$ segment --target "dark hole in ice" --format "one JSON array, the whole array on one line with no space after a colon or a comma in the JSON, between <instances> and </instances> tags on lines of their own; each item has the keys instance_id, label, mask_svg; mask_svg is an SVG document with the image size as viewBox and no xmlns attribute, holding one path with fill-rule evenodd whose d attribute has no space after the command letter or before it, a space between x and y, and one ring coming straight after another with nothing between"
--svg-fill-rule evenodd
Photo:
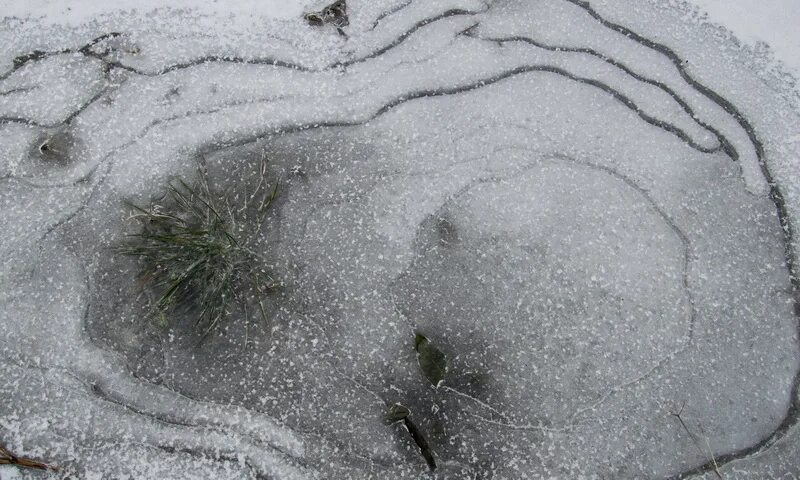
<instances>
[{"instance_id":1,"label":"dark hole in ice","mask_svg":"<svg viewBox=\"0 0 800 480\"><path fill-rule=\"evenodd\" d=\"M32 148L32 156L51 166L56 165L63 166L68 164L76 147L76 139L70 134L66 132L58 132L53 134L46 134L39 138Z\"/></svg>"},{"instance_id":2,"label":"dark hole in ice","mask_svg":"<svg viewBox=\"0 0 800 480\"><path fill-rule=\"evenodd\" d=\"M451 245L458 243L458 232L456 226L445 216L443 216L438 218L436 227L440 242L439 243L444 246Z\"/></svg>"},{"instance_id":3,"label":"dark hole in ice","mask_svg":"<svg viewBox=\"0 0 800 480\"><path fill-rule=\"evenodd\" d=\"M305 18L311 26L322 26L324 22L323 21L322 19L318 14L314 13L309 13L305 15Z\"/></svg>"},{"instance_id":4,"label":"dark hole in ice","mask_svg":"<svg viewBox=\"0 0 800 480\"><path fill-rule=\"evenodd\" d=\"M304 17L309 24L313 26L321 26L328 24L335 26L340 34L344 35L342 28L349 25L349 18L347 14L346 4L345 0L339 0L325 7L321 11L305 13Z\"/></svg>"}]
</instances>

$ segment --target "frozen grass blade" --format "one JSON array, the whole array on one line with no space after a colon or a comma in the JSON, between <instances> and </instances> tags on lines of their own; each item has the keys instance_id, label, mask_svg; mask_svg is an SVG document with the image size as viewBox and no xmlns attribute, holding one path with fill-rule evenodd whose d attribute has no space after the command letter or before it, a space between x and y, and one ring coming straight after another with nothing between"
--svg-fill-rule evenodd
<instances>
[{"instance_id":1,"label":"frozen grass blade","mask_svg":"<svg viewBox=\"0 0 800 480\"><path fill-rule=\"evenodd\" d=\"M126 243L118 248L119 253L138 258L141 264L140 285L157 293L152 306L154 315L163 321L185 313L198 312L195 324L202 333L202 338L206 337L230 314L230 304L233 300L246 310L247 293L263 294L275 285L261 257L248 246L258 236L269 209L277 195L277 182L272 190L265 188L267 169L262 160L258 185L250 198L245 197L245 205L240 209L232 208L229 193L217 195L209 183L206 169L199 164L197 182L192 186L182 179L169 182L163 200L164 206L152 205L148 208L125 202L133 211L131 218L140 224L141 232L131 235ZM264 194L254 217L248 218L248 200L252 200L261 190ZM267 320L263 306L259 300L259 306L263 319Z\"/></svg>"}]
</instances>

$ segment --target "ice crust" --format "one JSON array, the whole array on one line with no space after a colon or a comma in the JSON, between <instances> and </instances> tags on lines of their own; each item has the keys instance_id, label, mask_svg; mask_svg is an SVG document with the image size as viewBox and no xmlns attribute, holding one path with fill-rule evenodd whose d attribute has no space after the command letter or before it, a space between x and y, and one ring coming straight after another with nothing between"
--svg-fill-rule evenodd
<instances>
[{"instance_id":1,"label":"ice crust","mask_svg":"<svg viewBox=\"0 0 800 480\"><path fill-rule=\"evenodd\" d=\"M796 239L800 209L800 117L785 99L789 88L760 71L751 51L735 49L707 25L684 18L685 7L657 2L556 0L353 2L346 38L331 28L313 29L297 17L245 23L197 9L98 14L79 25L32 18L0 20L0 255L0 442L18 454L41 458L80 478L655 478L707 473L712 455L726 474L755 478L798 472L797 409L798 341ZM258 246L284 286L266 299L269 325L238 313L199 348L185 325L166 330L148 322L134 262L112 251L133 227L124 199L147 205L175 175L190 178L201 159L217 184L247 192L261 157L281 189ZM393 402L406 404L436 453L439 469L431 475L406 432L381 420ZM419 373L412 339L424 332L451 360L444 384L434 389ZM42 475L0 466L0 478L38 478ZM702 444L699 450L673 414L678 411ZM49 53L21 62L20 57L38 50Z\"/></svg>"}]
</instances>

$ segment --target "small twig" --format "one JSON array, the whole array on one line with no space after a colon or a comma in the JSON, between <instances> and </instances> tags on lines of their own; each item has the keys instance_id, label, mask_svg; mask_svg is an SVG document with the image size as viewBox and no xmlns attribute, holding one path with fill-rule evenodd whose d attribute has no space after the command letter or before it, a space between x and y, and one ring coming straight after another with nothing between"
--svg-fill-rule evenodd
<instances>
[{"instance_id":1,"label":"small twig","mask_svg":"<svg viewBox=\"0 0 800 480\"><path fill-rule=\"evenodd\" d=\"M435 460L434 453L424 436L417 426L413 423L409 417L411 412L408 408L401 404L397 403L390 407L385 416L386 423L391 425L402 423L403 427L407 430L420 451L430 470L434 471L437 467Z\"/></svg>"},{"instance_id":2,"label":"small twig","mask_svg":"<svg viewBox=\"0 0 800 480\"><path fill-rule=\"evenodd\" d=\"M258 211L259 215L258 221L256 225L260 228L263 224L265 220L270 207L275 199L277 195L279 186L279 181L276 181L275 185L271 192L267 192L259 207Z\"/></svg>"},{"instance_id":3,"label":"small twig","mask_svg":"<svg viewBox=\"0 0 800 480\"><path fill-rule=\"evenodd\" d=\"M4 446L0 445L0 465L14 465L23 468L28 468L40 470L48 470L58 472L59 468L56 466L50 465L27 458L23 457L19 457L13 454L8 450Z\"/></svg>"},{"instance_id":4,"label":"small twig","mask_svg":"<svg viewBox=\"0 0 800 480\"><path fill-rule=\"evenodd\" d=\"M686 405L685 401L678 412L670 412L670 414L676 418L689 436L696 449L706 458L707 462L713 465L713 470L716 476L721 480L723 480L723 477L719 470L718 465L711 449L708 437L704 435L705 440L708 447L708 452L704 451L701 447L697 437L689 429L687 425L681 416ZM702 433L702 426L701 428L700 427Z\"/></svg>"},{"instance_id":5,"label":"small twig","mask_svg":"<svg viewBox=\"0 0 800 480\"><path fill-rule=\"evenodd\" d=\"M410 419L407 417L403 419L404 427L405 427L418 447L430 470L433 471L437 468L433 452L427 441L422 433Z\"/></svg>"},{"instance_id":6,"label":"small twig","mask_svg":"<svg viewBox=\"0 0 800 480\"><path fill-rule=\"evenodd\" d=\"M705 439L706 446L710 455L712 463L714 467L714 471L718 478L722 479L722 475L719 471L719 467L713 454L708 437L705 433L701 426L698 426Z\"/></svg>"},{"instance_id":7,"label":"small twig","mask_svg":"<svg viewBox=\"0 0 800 480\"><path fill-rule=\"evenodd\" d=\"M251 201L255 199L262 186L266 177L267 167L265 160L266 155L263 153L260 159L259 174L259 181L255 187L251 195L246 195L245 198L244 204L241 211L244 212L246 211Z\"/></svg>"},{"instance_id":8,"label":"small twig","mask_svg":"<svg viewBox=\"0 0 800 480\"><path fill-rule=\"evenodd\" d=\"M246 300L242 300L238 293L234 290L233 294L236 300L242 308L244 316L245 334L243 346L242 353L245 353L247 349L249 333L249 326L250 320L248 312Z\"/></svg>"}]
</instances>

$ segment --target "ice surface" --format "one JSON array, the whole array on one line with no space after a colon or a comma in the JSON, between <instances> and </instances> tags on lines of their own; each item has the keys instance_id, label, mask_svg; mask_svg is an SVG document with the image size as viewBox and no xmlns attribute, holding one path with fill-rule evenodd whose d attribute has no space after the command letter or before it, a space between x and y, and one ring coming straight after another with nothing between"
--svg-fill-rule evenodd
<instances>
[{"instance_id":1,"label":"ice surface","mask_svg":"<svg viewBox=\"0 0 800 480\"><path fill-rule=\"evenodd\" d=\"M800 62L797 53L800 48L800 33L796 27L796 22L800 15L800 5L790 0L749 1L740 1L733 3L722 0L691 0L700 10L708 13L707 21L719 23L725 27L732 30L739 39L749 44L768 46L774 52L776 60L781 62L792 71L795 76L800 75Z\"/></svg>"},{"instance_id":2,"label":"ice surface","mask_svg":"<svg viewBox=\"0 0 800 480\"><path fill-rule=\"evenodd\" d=\"M685 19L686 6L658 1L439 1L349 2L347 35L305 24L297 10L255 23L200 8L116 13L89 10L64 20L5 18L0 32L0 186L0 355L5 388L0 391L0 442L16 453L45 460L80 478L647 478L710 474L715 460L723 474L756 478L800 471L798 445L797 221L800 210L800 118L789 102L791 83L759 69L761 60L706 25ZM238 311L199 347L188 320L166 329L147 320L147 293L137 286L135 261L115 254L114 247L135 229L124 200L145 204L160 197L167 179L192 175L198 160L204 162L214 183L233 192L250 192L262 157L280 190L257 245L283 286L264 298L269 323ZM404 404L434 450L439 468L431 474L406 430L383 423L383 414L395 401ZM419 373L413 341L416 332L424 333L450 360L444 383L436 389ZM42 476L2 466L1 478Z\"/></svg>"},{"instance_id":3,"label":"ice surface","mask_svg":"<svg viewBox=\"0 0 800 480\"><path fill-rule=\"evenodd\" d=\"M300 15L309 2L303 0L239 1L234 5L221 5L214 1L206 0L179 0L171 2L167 8L160 0L140 0L108 2L97 2L90 0L30 0L23 2L8 2L4 7L4 16L29 17L39 18L48 23L73 25L78 26L103 16L116 14L120 12L133 11L143 14L151 14L155 12L162 15L165 11L181 9L197 11L209 16L226 17L237 17L240 21L252 17L260 19L268 18L291 19Z\"/></svg>"}]
</instances>

